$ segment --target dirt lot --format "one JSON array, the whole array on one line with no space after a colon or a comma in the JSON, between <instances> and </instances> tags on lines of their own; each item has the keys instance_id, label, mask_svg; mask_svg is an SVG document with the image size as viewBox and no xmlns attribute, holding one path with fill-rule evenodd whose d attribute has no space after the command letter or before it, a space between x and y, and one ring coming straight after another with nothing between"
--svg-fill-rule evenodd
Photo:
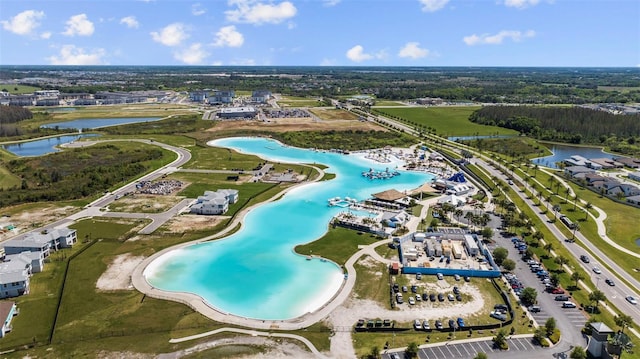
<instances>
[{"instance_id":1,"label":"dirt lot","mask_svg":"<svg viewBox=\"0 0 640 359\"><path fill-rule=\"evenodd\" d=\"M358 121L360 117L355 114L341 109L310 109L309 111L323 120L347 120Z\"/></svg>"},{"instance_id":2,"label":"dirt lot","mask_svg":"<svg viewBox=\"0 0 640 359\"><path fill-rule=\"evenodd\" d=\"M41 207L37 207L32 206L26 207L23 205L5 209L3 211L3 215L10 215L10 217L0 217L0 225L12 225L16 227L17 232L0 232L0 240L12 237L16 234L24 232L41 226L47 223L50 223L65 217L78 210L72 206L58 207L46 204Z\"/></svg>"},{"instance_id":3,"label":"dirt lot","mask_svg":"<svg viewBox=\"0 0 640 359\"><path fill-rule=\"evenodd\" d=\"M312 131L335 130L362 130L367 131L371 130L380 131L387 131L383 127L371 122L364 122L356 120L344 120L316 121L311 118L289 118L285 119L273 119L268 122L256 121L220 121L213 127L206 131L210 132L241 131L271 131L275 132L298 131Z\"/></svg>"},{"instance_id":4,"label":"dirt lot","mask_svg":"<svg viewBox=\"0 0 640 359\"><path fill-rule=\"evenodd\" d=\"M133 195L125 196L115 201L109 205L109 210L113 212L145 213L160 213L168 210L181 201L185 197L176 196L150 195L146 194L137 194Z\"/></svg>"}]
</instances>

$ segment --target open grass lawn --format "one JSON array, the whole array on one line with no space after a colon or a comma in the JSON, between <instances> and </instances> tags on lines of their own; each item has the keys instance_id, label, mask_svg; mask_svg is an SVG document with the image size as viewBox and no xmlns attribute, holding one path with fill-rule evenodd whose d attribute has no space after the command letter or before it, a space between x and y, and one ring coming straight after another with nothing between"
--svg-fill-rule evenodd
<instances>
[{"instance_id":1,"label":"open grass lawn","mask_svg":"<svg viewBox=\"0 0 640 359\"><path fill-rule=\"evenodd\" d=\"M57 121L81 119L82 118L106 118L129 117L164 117L177 114L187 114L194 113L193 106L173 104L157 104L152 103L148 104L137 104L115 105L98 106L76 107L76 111L54 113L53 116Z\"/></svg>"},{"instance_id":2,"label":"open grass lawn","mask_svg":"<svg viewBox=\"0 0 640 359\"><path fill-rule=\"evenodd\" d=\"M191 161L184 166L184 168L202 169L210 169L225 170L240 169L248 171L258 167L264 161L258 157L253 155L242 154L233 150L224 148L212 147L208 146L204 147L197 146L192 148L191 152L192 156Z\"/></svg>"},{"instance_id":3,"label":"open grass lawn","mask_svg":"<svg viewBox=\"0 0 640 359\"><path fill-rule=\"evenodd\" d=\"M387 100L377 100L376 99L374 108L377 106L406 106L406 105L400 102Z\"/></svg>"},{"instance_id":4,"label":"open grass lawn","mask_svg":"<svg viewBox=\"0 0 640 359\"><path fill-rule=\"evenodd\" d=\"M3 166L0 166L0 189L10 189L15 187L19 187L21 184L21 179L13 174Z\"/></svg>"},{"instance_id":5,"label":"open grass lawn","mask_svg":"<svg viewBox=\"0 0 640 359\"><path fill-rule=\"evenodd\" d=\"M368 233L359 232L339 227L335 228L330 228L326 234L317 240L307 244L299 245L294 248L295 252L304 255L317 255L331 260L342 266L352 255L358 251L358 246L370 244L379 239Z\"/></svg>"},{"instance_id":6,"label":"open grass lawn","mask_svg":"<svg viewBox=\"0 0 640 359\"><path fill-rule=\"evenodd\" d=\"M356 270L356 281L353 291L358 299L367 299L374 300L386 309L391 309L389 293L390 288L389 281L389 271L387 267L384 263L376 262L372 262L370 256L364 256L353 266ZM368 264L361 264L365 261L369 261L369 263L375 263L374 265ZM387 246L381 246L387 248Z\"/></svg>"},{"instance_id":7,"label":"open grass lawn","mask_svg":"<svg viewBox=\"0 0 640 359\"><path fill-rule=\"evenodd\" d=\"M359 116L351 112L341 109L313 109L309 111L315 115L319 117L320 119L329 121L332 120L352 120L357 121L359 118Z\"/></svg>"},{"instance_id":8,"label":"open grass lawn","mask_svg":"<svg viewBox=\"0 0 640 359\"><path fill-rule=\"evenodd\" d=\"M6 91L13 95L26 94L32 94L34 91L41 90L41 88L32 86L13 84L0 84L0 90L2 91Z\"/></svg>"},{"instance_id":9,"label":"open grass lawn","mask_svg":"<svg viewBox=\"0 0 640 359\"><path fill-rule=\"evenodd\" d=\"M502 128L495 126L485 126L473 123L468 120L469 116L480 107L470 106L465 107L431 107L427 108L421 107L388 108L378 109L378 111L394 116L397 116L422 126L434 128L437 133L446 137L451 136L495 135L517 135L516 131Z\"/></svg>"}]
</instances>

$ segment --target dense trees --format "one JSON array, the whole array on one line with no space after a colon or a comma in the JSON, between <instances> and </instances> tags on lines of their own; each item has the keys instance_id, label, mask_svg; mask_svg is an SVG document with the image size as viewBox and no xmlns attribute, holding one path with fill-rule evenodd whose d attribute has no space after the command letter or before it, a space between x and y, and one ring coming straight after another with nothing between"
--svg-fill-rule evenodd
<instances>
[{"instance_id":1,"label":"dense trees","mask_svg":"<svg viewBox=\"0 0 640 359\"><path fill-rule=\"evenodd\" d=\"M493 256L494 260L497 265L501 265L505 259L506 259L508 254L508 250L506 248L502 247L497 247L493 252Z\"/></svg>"},{"instance_id":2,"label":"dense trees","mask_svg":"<svg viewBox=\"0 0 640 359\"><path fill-rule=\"evenodd\" d=\"M470 117L470 121L482 124L499 126L516 130L523 134L534 137L538 139L574 143L604 144L610 137L615 137L619 140L625 138L628 145L635 145L635 137L640 133L640 115L615 115L608 112L579 107L544 107L522 106L486 106L473 113Z\"/></svg>"},{"instance_id":3,"label":"dense trees","mask_svg":"<svg viewBox=\"0 0 640 359\"><path fill-rule=\"evenodd\" d=\"M535 288L529 287L525 287L522 292L520 299L523 305L528 306L535 304L537 299L537 292Z\"/></svg>"},{"instance_id":4,"label":"dense trees","mask_svg":"<svg viewBox=\"0 0 640 359\"><path fill-rule=\"evenodd\" d=\"M81 198L103 192L119 182L126 181L139 176L150 169L150 161L162 158L163 154L162 150L154 147L146 147L130 149L111 144L93 146L83 149L69 150L39 157L14 159L4 163L5 167L15 175L22 179L21 187L7 190L0 190L0 207L26 202L55 201Z\"/></svg>"},{"instance_id":5,"label":"dense trees","mask_svg":"<svg viewBox=\"0 0 640 359\"><path fill-rule=\"evenodd\" d=\"M23 132L17 125L17 123L24 120L33 118L32 112L28 109L16 106L4 106L0 105L0 137L19 136Z\"/></svg>"}]
</instances>

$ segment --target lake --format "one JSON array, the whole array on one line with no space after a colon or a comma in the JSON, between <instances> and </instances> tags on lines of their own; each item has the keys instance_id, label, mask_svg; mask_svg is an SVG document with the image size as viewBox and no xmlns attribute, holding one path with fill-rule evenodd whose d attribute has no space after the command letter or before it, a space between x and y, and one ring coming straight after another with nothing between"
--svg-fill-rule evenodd
<instances>
[{"instance_id":1,"label":"lake","mask_svg":"<svg viewBox=\"0 0 640 359\"><path fill-rule=\"evenodd\" d=\"M23 142L12 144L8 144L2 145L2 148L14 154L22 157L31 156L39 156L60 151L57 146L75 141L81 138L92 137L97 137L97 134L79 134L75 135L65 135Z\"/></svg>"},{"instance_id":2,"label":"lake","mask_svg":"<svg viewBox=\"0 0 640 359\"><path fill-rule=\"evenodd\" d=\"M533 159L532 162L537 165L552 168L558 168L555 162L561 162L565 159L574 155L578 155L588 159L593 158L611 158L615 155L604 152L600 147L588 147L564 145L559 145L556 144L550 145L550 149L553 153L553 155Z\"/></svg>"},{"instance_id":3,"label":"lake","mask_svg":"<svg viewBox=\"0 0 640 359\"><path fill-rule=\"evenodd\" d=\"M290 147L271 139L257 138L230 138L212 141L209 145L233 149L240 152L254 154L270 161L293 163L320 163L329 167L324 170L337 176L331 180L304 184L289 191L276 201L261 204L247 213L240 230L225 238L174 249L157 258L144 269L144 276L149 284L164 291L193 293L199 296L210 306L221 312L249 318L274 320L291 319L319 309L337 293L345 279L343 269L335 263L318 258L310 259L293 251L296 245L311 242L323 236L327 231L332 217L346 209L328 206L328 199L338 196L363 200L375 193L393 188L401 191L416 188L435 177L427 173L398 171L402 174L385 180L370 180L361 174L370 169L381 171L401 164L400 160L390 163L379 163L364 158L365 153L348 155Z\"/></svg>"},{"instance_id":4,"label":"lake","mask_svg":"<svg viewBox=\"0 0 640 359\"><path fill-rule=\"evenodd\" d=\"M73 129L95 129L105 127L136 123L157 121L161 119L160 117L128 117L126 118L102 118L80 119L48 124L40 126L46 128Z\"/></svg>"}]
</instances>

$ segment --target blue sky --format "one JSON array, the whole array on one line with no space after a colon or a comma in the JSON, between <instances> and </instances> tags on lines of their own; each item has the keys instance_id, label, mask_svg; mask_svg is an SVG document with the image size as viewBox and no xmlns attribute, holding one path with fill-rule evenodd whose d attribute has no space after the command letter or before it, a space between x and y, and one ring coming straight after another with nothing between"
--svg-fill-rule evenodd
<instances>
[{"instance_id":1,"label":"blue sky","mask_svg":"<svg viewBox=\"0 0 640 359\"><path fill-rule=\"evenodd\" d=\"M198 1L172 0L38 0L1 0L0 5L0 65L21 64L46 65L299 65L372 66L589 66L640 67L640 1L634 0L297 0L242 0Z\"/></svg>"}]
</instances>

